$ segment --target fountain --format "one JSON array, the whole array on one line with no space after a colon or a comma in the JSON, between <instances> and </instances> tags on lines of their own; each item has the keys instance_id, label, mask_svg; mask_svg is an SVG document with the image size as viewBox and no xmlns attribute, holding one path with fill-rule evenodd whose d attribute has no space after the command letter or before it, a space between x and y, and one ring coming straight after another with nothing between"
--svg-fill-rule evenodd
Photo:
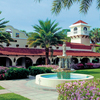
<instances>
[{"instance_id":1,"label":"fountain","mask_svg":"<svg viewBox=\"0 0 100 100\"><path fill-rule=\"evenodd\" d=\"M95 78L93 76L84 74L81 74L71 73L75 71L75 70L70 68L69 61L69 60L71 57L72 56L67 56L66 53L66 44L64 41L63 46L63 55L61 56L56 56L60 59L59 62L59 68L51 70L57 73L42 74L36 75L36 79L35 83L41 85L51 87L57 87L55 86L66 81L82 80L87 80L88 79L89 80Z\"/></svg>"},{"instance_id":2,"label":"fountain","mask_svg":"<svg viewBox=\"0 0 100 100\"><path fill-rule=\"evenodd\" d=\"M54 72L57 72L57 75L58 79L70 79L71 74L70 73L75 71L76 70L69 68L71 67L68 68L69 65L70 67L69 62L69 58L70 60L71 56L67 56L66 53L66 43L64 41L63 46L63 55L61 56L56 56L60 59L59 64L59 68L57 69L53 69Z\"/></svg>"}]
</instances>

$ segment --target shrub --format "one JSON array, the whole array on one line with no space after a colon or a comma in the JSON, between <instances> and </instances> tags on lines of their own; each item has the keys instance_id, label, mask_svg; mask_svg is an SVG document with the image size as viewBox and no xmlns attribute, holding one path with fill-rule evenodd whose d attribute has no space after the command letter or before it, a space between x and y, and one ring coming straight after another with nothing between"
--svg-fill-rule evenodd
<instances>
[{"instance_id":1,"label":"shrub","mask_svg":"<svg viewBox=\"0 0 100 100\"><path fill-rule=\"evenodd\" d=\"M22 68L9 68L9 69L5 75L5 79L18 79L27 78L29 74L29 70Z\"/></svg>"},{"instance_id":2,"label":"shrub","mask_svg":"<svg viewBox=\"0 0 100 100\"><path fill-rule=\"evenodd\" d=\"M0 74L5 73L5 71L6 70L2 69L0 70Z\"/></svg>"},{"instance_id":3,"label":"shrub","mask_svg":"<svg viewBox=\"0 0 100 100\"><path fill-rule=\"evenodd\" d=\"M10 69L7 67L0 66L0 80L6 79L5 78L5 73L8 72L6 71Z\"/></svg>"},{"instance_id":4,"label":"shrub","mask_svg":"<svg viewBox=\"0 0 100 100\"><path fill-rule=\"evenodd\" d=\"M67 83L65 83L57 85L57 90L59 94L58 100L100 100L100 95L99 88L96 87L100 85L100 81L99 80L95 82L93 81L78 81Z\"/></svg>"},{"instance_id":5,"label":"shrub","mask_svg":"<svg viewBox=\"0 0 100 100\"><path fill-rule=\"evenodd\" d=\"M4 80L5 78L5 74L3 73L1 74L0 75L0 80Z\"/></svg>"},{"instance_id":6,"label":"shrub","mask_svg":"<svg viewBox=\"0 0 100 100\"><path fill-rule=\"evenodd\" d=\"M54 73L50 70L53 68L40 67L31 66L33 67L29 67L30 76L31 75L33 75L34 76L38 74L47 73Z\"/></svg>"},{"instance_id":7,"label":"shrub","mask_svg":"<svg viewBox=\"0 0 100 100\"><path fill-rule=\"evenodd\" d=\"M0 74L4 73L8 70L10 69L7 67L0 66Z\"/></svg>"}]
</instances>

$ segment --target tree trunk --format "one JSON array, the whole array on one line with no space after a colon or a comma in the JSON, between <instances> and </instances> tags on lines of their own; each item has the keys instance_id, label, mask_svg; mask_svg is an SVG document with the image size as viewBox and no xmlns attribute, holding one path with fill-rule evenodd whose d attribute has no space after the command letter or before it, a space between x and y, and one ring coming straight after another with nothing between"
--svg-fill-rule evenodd
<instances>
[{"instance_id":1,"label":"tree trunk","mask_svg":"<svg viewBox=\"0 0 100 100\"><path fill-rule=\"evenodd\" d=\"M93 44L92 51L94 52L95 45L94 47L94 45L96 44Z\"/></svg>"},{"instance_id":2,"label":"tree trunk","mask_svg":"<svg viewBox=\"0 0 100 100\"><path fill-rule=\"evenodd\" d=\"M48 65L48 63L49 59L48 61L49 55L49 48L45 48L45 53L46 59L45 60L45 64Z\"/></svg>"}]
</instances>

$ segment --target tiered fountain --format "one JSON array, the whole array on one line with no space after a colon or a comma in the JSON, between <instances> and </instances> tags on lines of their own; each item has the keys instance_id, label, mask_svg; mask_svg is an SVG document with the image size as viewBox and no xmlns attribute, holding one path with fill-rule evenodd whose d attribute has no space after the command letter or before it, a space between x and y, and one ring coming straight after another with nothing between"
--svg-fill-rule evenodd
<instances>
[{"instance_id":1,"label":"tiered fountain","mask_svg":"<svg viewBox=\"0 0 100 100\"><path fill-rule=\"evenodd\" d=\"M63 46L63 55L61 56L56 56L60 59L59 64L59 68L57 69L53 69L54 73L55 72L57 73L42 74L36 75L36 79L35 83L41 85L51 87L57 87L55 86L66 81L83 80L92 79L94 78L94 77L90 75L83 74L79 74L73 73L72 72L76 70L70 68L69 66L68 68L68 64L70 66L68 62L68 61L71 57L72 56L67 56L66 53L66 45L64 41Z\"/></svg>"},{"instance_id":2,"label":"tiered fountain","mask_svg":"<svg viewBox=\"0 0 100 100\"><path fill-rule=\"evenodd\" d=\"M63 46L63 55L61 56L56 56L60 59L59 62L59 68L57 69L53 69L53 71L57 72L57 75L58 79L70 79L71 74L70 73L76 70L72 69L71 69L69 64L71 63L69 63L71 56L67 56L66 53L66 44L64 41ZM69 69L68 67L69 65Z\"/></svg>"}]
</instances>

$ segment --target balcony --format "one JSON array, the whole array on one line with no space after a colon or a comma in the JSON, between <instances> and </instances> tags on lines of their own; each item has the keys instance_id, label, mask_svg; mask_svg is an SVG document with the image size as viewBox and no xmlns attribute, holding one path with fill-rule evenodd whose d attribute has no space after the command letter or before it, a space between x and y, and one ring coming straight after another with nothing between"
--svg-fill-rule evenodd
<instances>
[{"instance_id":1,"label":"balcony","mask_svg":"<svg viewBox=\"0 0 100 100\"><path fill-rule=\"evenodd\" d=\"M68 37L78 35L89 35L89 33L90 31L78 30L79 31L75 31L67 32L67 35Z\"/></svg>"}]
</instances>

